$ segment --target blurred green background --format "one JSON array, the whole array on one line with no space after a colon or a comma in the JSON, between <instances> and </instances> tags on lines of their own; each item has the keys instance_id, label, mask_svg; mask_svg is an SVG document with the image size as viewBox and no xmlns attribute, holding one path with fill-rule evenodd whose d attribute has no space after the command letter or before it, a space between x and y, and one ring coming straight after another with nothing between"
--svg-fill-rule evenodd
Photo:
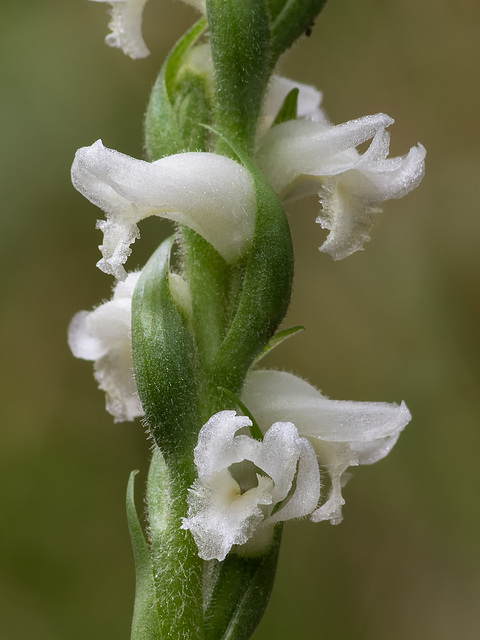
<instances>
[{"instance_id":1,"label":"blurred green background","mask_svg":"<svg viewBox=\"0 0 480 640\"><path fill-rule=\"evenodd\" d=\"M346 491L345 521L338 527L301 522L287 525L274 596L255 639L322 638L338 640L477 639L480 632L479 384L480 380L480 223L478 196L480 168L479 3L474 0L330 0L310 38L304 38L282 63L283 74L323 89L327 111L335 123L381 111L393 116L392 154L403 154L419 140L427 147L427 175L421 187L402 201L387 203L366 251L337 263L317 251L324 234L315 223L316 199L289 210L296 251L296 283L288 325L303 324L308 330L274 353L267 364L300 373L334 399L406 401L414 418L389 458L373 466L358 468ZM66 329L76 310L91 308L109 295L111 280L95 268L101 234L93 228L100 213L70 187L69 170L75 150L101 137L107 146L142 157L141 120L151 84L167 51L195 18L192 9L172 0L152 0L146 7L144 32L153 55L144 61L132 61L102 43L107 31L106 5L79 0L4 0L0 10L1 208L1 429L0 638L11 640L127 640L133 597L133 566L124 513L124 493L130 469L147 470L148 447L141 424L113 424L93 380L91 364L74 360L66 346ZM130 265L141 264L168 230L168 224L155 219L144 223Z\"/></svg>"}]
</instances>

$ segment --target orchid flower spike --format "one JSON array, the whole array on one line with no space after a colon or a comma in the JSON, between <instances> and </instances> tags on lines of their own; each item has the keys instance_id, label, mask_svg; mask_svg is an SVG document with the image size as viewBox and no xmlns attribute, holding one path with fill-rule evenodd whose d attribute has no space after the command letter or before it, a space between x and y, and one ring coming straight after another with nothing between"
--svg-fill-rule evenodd
<instances>
[{"instance_id":1,"label":"orchid flower spike","mask_svg":"<svg viewBox=\"0 0 480 640\"><path fill-rule=\"evenodd\" d=\"M104 303L91 312L81 311L74 316L69 327L68 338L70 348L75 357L94 361L94 376L99 386L106 394L106 409L113 416L115 422L130 421L143 414L137 392L133 371L131 332L131 305L133 293L141 272L131 272L124 282L117 282L111 300Z\"/></svg>"},{"instance_id":2,"label":"orchid flower spike","mask_svg":"<svg viewBox=\"0 0 480 640\"><path fill-rule=\"evenodd\" d=\"M321 95L312 88L276 78L270 87L270 94L266 101L266 110L273 121L274 106L281 105L280 95L285 95L295 86L299 88L298 115L301 119L284 122L273 127L258 139L256 159L264 174L283 201L287 202L306 195L318 194L322 208L316 221L331 232L319 250L329 253L334 259L342 259L363 248L364 243L369 240L369 232L381 210L378 205L388 200L401 198L416 187L423 178L426 151L421 144L411 148L406 156L389 159L389 135L386 130L395 120L384 114L363 117L337 126L331 125L320 107ZM361 155L355 148L371 139L370 147Z\"/></svg>"},{"instance_id":3,"label":"orchid flower spike","mask_svg":"<svg viewBox=\"0 0 480 640\"><path fill-rule=\"evenodd\" d=\"M201 430L194 454L199 477L189 491L187 518L183 518L182 528L190 530L198 547L200 557L205 560L217 559L222 562L233 546L243 545L242 550L251 553L261 550L270 541L274 523L304 516L312 512L318 503L320 492L320 476L314 450L307 440L299 436L296 427L289 422L275 423L266 431L263 441L254 440L248 433L248 427L252 424L249 418L236 415L235 411L221 411L211 417Z\"/></svg>"},{"instance_id":4,"label":"orchid flower spike","mask_svg":"<svg viewBox=\"0 0 480 640\"><path fill-rule=\"evenodd\" d=\"M411 419L411 415L405 404L398 405L393 403L340 401L330 400L314 387L303 380L289 373L276 371L258 370L248 374L242 395L242 400L255 417L263 432L272 422L280 420L294 423L300 436L308 439L314 449L321 468L325 470L330 478L330 490L326 501L312 512L310 516L313 521L330 520L333 525L342 520L341 508L344 503L341 489L348 479L347 467L374 463L386 456L394 446L401 432Z\"/></svg>"},{"instance_id":5,"label":"orchid flower spike","mask_svg":"<svg viewBox=\"0 0 480 640\"><path fill-rule=\"evenodd\" d=\"M231 159L212 153L196 152L182 153L162 158L152 163L136 159L107 148L99 140L92 145L78 150L72 168L72 181L76 189L106 213L106 220L97 222L104 235L104 241L100 247L103 257L96 266L120 280L126 279L126 272L123 266L131 252L130 245L139 237L138 222L147 217L157 215L187 226L206 238L227 262L232 262L247 250L253 237L256 211L255 194L252 181L246 169Z\"/></svg>"},{"instance_id":6,"label":"orchid flower spike","mask_svg":"<svg viewBox=\"0 0 480 640\"><path fill-rule=\"evenodd\" d=\"M105 39L106 44L113 47L120 48L127 55L134 59L147 57L150 53L143 39L142 32L142 23L143 11L147 0L91 0L98 2L108 2L111 6L111 19L109 23L110 32ZM184 0L204 13L205 13L205 0Z\"/></svg>"}]
</instances>

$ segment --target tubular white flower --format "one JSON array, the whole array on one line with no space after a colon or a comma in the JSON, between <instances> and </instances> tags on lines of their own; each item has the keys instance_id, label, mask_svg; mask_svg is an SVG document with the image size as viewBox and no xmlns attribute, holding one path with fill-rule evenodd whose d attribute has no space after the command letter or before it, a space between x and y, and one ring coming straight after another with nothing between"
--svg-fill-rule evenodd
<instances>
[{"instance_id":1,"label":"tubular white flower","mask_svg":"<svg viewBox=\"0 0 480 640\"><path fill-rule=\"evenodd\" d=\"M261 546L276 522L302 517L312 512L317 505L320 493L320 477L314 451L306 439L300 437L294 425L288 422L277 422L268 429L262 442L255 440L249 435L236 433L241 430L247 433L251 422L247 417L239 416L233 411L222 411L212 416L201 429L195 452L195 462L198 472L198 478L190 489L188 516L183 519L182 528L189 529L194 537L201 558L223 560L234 545L244 545L249 541L252 549L256 539Z\"/></svg>"},{"instance_id":2,"label":"tubular white flower","mask_svg":"<svg viewBox=\"0 0 480 640\"><path fill-rule=\"evenodd\" d=\"M76 357L94 362L94 376L99 386L106 394L106 408L116 422L133 420L143 414L137 393L133 372L133 366L131 340L131 303L133 292L140 276L140 272L134 272L129 274L125 281L117 283L111 300L104 303L91 312L81 311L74 316L69 327L68 340L70 348Z\"/></svg>"},{"instance_id":3,"label":"tubular white flower","mask_svg":"<svg viewBox=\"0 0 480 640\"><path fill-rule=\"evenodd\" d=\"M91 312L81 311L74 316L68 329L68 342L74 357L94 361L94 376L99 386L106 394L106 409L114 418L114 422L131 421L144 414L140 403L133 371L131 324L131 308L133 294L141 272L130 272L124 282L118 280L113 290L112 299L102 304ZM191 296L186 282L179 274L169 273L170 292L177 306L189 323L193 315Z\"/></svg>"},{"instance_id":4,"label":"tubular white flower","mask_svg":"<svg viewBox=\"0 0 480 640\"><path fill-rule=\"evenodd\" d=\"M147 0L91 0L98 2L108 2L111 6L111 18L109 24L110 33L106 36L105 41L109 46L120 48L127 55L134 59L147 57L150 53L143 39L142 32L142 25L143 11ZM192 5L200 11L205 13L205 0L183 0L188 4Z\"/></svg>"},{"instance_id":5,"label":"tubular white flower","mask_svg":"<svg viewBox=\"0 0 480 640\"><path fill-rule=\"evenodd\" d=\"M136 159L107 148L99 140L92 145L78 150L72 168L72 181L76 189L91 201L105 211L107 220L97 222L104 235L104 241L100 248L104 258L97 263L100 269L122 280L127 276L123 266L131 252L130 246L139 236L137 222L153 214L189 226L210 242L226 261L233 261L247 249L253 236L256 210L254 188L248 173L242 166L230 159L213 153L192 152L168 156L151 163Z\"/></svg>"},{"instance_id":6,"label":"tubular white flower","mask_svg":"<svg viewBox=\"0 0 480 640\"><path fill-rule=\"evenodd\" d=\"M340 401L330 400L305 381L289 373L274 371L259 370L251 373L247 378L242 395L242 400L255 417L262 431L273 421L286 420L294 423L300 435L308 439L314 448L320 465L325 468L330 478L331 484L329 495L325 503L313 511L310 517L314 521L330 520L334 525L342 520L341 507L345 503L340 490L348 478L345 472L348 467L363 464L371 464L385 457L395 444L401 432L412 418L405 404Z\"/></svg>"},{"instance_id":7,"label":"tubular white flower","mask_svg":"<svg viewBox=\"0 0 480 640\"><path fill-rule=\"evenodd\" d=\"M310 93L301 85L296 85L300 88L299 99L299 116L306 119L288 121L273 127L259 139L256 160L266 177L283 200L287 201L318 192L322 208L316 221L331 232L320 250L329 253L335 259L341 259L362 248L380 210L377 205L388 200L401 198L417 186L423 177L426 151L422 145L413 146L405 157L387 158L389 150L389 136L385 129L395 121L385 114L368 116L335 126L331 125L319 107L320 97L315 107L314 89ZM286 96L291 86L282 78L271 90L271 103L281 104L281 95ZM369 140L373 140L367 151L361 155L355 147Z\"/></svg>"}]
</instances>

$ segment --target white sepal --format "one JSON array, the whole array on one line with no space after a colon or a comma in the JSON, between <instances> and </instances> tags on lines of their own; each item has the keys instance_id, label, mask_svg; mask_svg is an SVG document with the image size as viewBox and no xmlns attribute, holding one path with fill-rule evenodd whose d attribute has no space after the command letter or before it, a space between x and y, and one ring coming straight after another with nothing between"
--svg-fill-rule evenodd
<instances>
[{"instance_id":1,"label":"white sepal","mask_svg":"<svg viewBox=\"0 0 480 640\"><path fill-rule=\"evenodd\" d=\"M76 189L106 212L106 220L99 221L98 226L104 233L104 240L100 248L104 258L97 263L100 269L122 280L127 276L123 266L131 252L130 245L139 237L138 222L154 214L189 226L209 241L225 260L232 262L248 248L253 236L256 211L255 196L253 185L248 173L241 165L226 157L211 153L194 152L177 154L160 159L152 163L136 159L107 148L99 140L92 145L78 150L72 168L72 181Z\"/></svg>"}]
</instances>

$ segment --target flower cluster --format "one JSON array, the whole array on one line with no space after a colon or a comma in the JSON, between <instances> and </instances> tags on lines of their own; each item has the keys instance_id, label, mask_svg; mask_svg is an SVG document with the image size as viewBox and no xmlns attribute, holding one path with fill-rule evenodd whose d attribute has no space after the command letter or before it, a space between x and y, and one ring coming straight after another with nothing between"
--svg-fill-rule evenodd
<instances>
[{"instance_id":1,"label":"flower cluster","mask_svg":"<svg viewBox=\"0 0 480 640\"><path fill-rule=\"evenodd\" d=\"M388 454L411 415L404 404L332 401L302 379L285 372L253 370L247 376L241 399L258 422L264 439L260 441L250 435L251 419L226 409L213 415L200 430L194 461L199 475L189 492L189 510L181 525L192 532L201 558L223 560L232 548L252 554L269 542L275 523L307 516L313 521L341 521L342 493L348 467L375 462ZM98 224L104 235L100 268L118 279L113 298L90 313L80 312L70 324L70 347L76 356L95 361L95 377L107 396L107 408L117 420L130 420L142 414L133 377L130 325L131 298L139 273L127 275L124 265L131 251L130 246L139 235L138 222L153 214L190 227L207 240L227 263L234 263L249 250L254 235L256 208L254 183L248 171L238 162L212 152L184 152L149 163L106 148L99 141L78 151L71 171L74 186L107 214ZM321 109L321 94L313 88L275 76L270 84L259 129L255 160L277 194L285 202L313 193L319 194L321 209L317 221L330 232L321 249L339 260L362 248L384 200L402 197L419 184L424 172L425 149L419 144L404 157L388 158L389 136L386 130L394 121L382 113L334 126ZM290 90L299 89L297 119L275 124L274 118ZM370 140L370 146L361 154L356 147ZM138 9L143 3L124 3L129 10ZM177 275L177 287L185 291L186 283Z\"/></svg>"},{"instance_id":2,"label":"flower cluster","mask_svg":"<svg viewBox=\"0 0 480 640\"><path fill-rule=\"evenodd\" d=\"M352 466L374 463L388 454L411 417L405 404L330 400L304 380L286 372L257 369L248 374L242 394L242 401L254 415L264 436L262 443L250 436L251 420L232 411L223 411L213 415L201 429L195 455L198 477L191 490L188 517L184 518L183 527L192 531L202 558L223 560L233 546L242 546L242 552L255 552L270 541L274 523L307 516L314 522L329 520L335 525L342 520L342 488L348 479L346 470ZM75 356L95 361L96 379L107 395L107 408L117 421L132 420L142 414L132 374L131 337L129 322L133 288L140 274L136 273L116 285L113 298L90 313L82 311L71 322L69 342ZM321 479L319 468L328 478L327 488ZM176 290L181 280L176 277L172 289Z\"/></svg>"},{"instance_id":3,"label":"flower cluster","mask_svg":"<svg viewBox=\"0 0 480 640\"><path fill-rule=\"evenodd\" d=\"M270 183L284 202L318 192L322 208L316 221L331 232L320 249L339 260L362 248L380 210L378 205L389 199L401 198L418 185L424 174L425 148L421 145L413 147L405 157L387 158L390 139L386 129L394 120L383 114L368 116L336 126L330 125L320 106L321 94L311 87L296 84L284 78L274 77L266 102L263 122L272 122L275 110L292 88L300 89L298 113L303 117L268 128L259 138L256 159ZM233 261L248 249L252 239L255 221L255 197L252 182L246 170L239 163L214 153L192 152L169 156L151 163L135 159L104 147L101 140L77 152L72 168L72 181L75 187L92 202L105 211L107 220L97 222L104 235L98 267L119 279L126 278L124 265L131 252L130 245L139 237L138 222L151 215L157 215L191 227L206 239L228 261ZM361 155L355 147L372 139L368 149Z\"/></svg>"},{"instance_id":4,"label":"flower cluster","mask_svg":"<svg viewBox=\"0 0 480 640\"><path fill-rule=\"evenodd\" d=\"M261 443L246 433L235 435L238 431L250 426L252 421L229 410L215 414L201 429L195 455L198 477L191 490L188 515L182 527L191 530L202 558L223 560L233 545L243 545L241 553L256 553L268 544L275 523L308 516L315 522L330 520L334 525L342 520L341 508L344 503L341 490L348 478L345 473L349 466L374 463L388 454L411 417L405 404L354 402L329 400L308 383L289 373L257 370L248 375L242 398L258 419L264 438ZM328 495L321 501L321 478L319 468L327 473L330 483Z\"/></svg>"},{"instance_id":5,"label":"flower cluster","mask_svg":"<svg viewBox=\"0 0 480 640\"><path fill-rule=\"evenodd\" d=\"M316 89L273 74L279 58L312 26L325 3L321 0L184 0L202 14L171 50L160 69L147 106L144 123L146 162L105 147L101 140L77 150L70 175L75 188L105 213L96 226L103 234L97 267L115 278L112 298L93 310L76 313L69 328L69 346L76 357L93 361L94 374L115 422L141 419L154 444L146 488L146 535L135 506L133 471L127 488L127 519L135 557L136 592L131 639L248 639L262 616L272 589L283 522L303 518L337 524L342 520L343 492L351 467L375 463L388 454L411 417L405 404L331 400L306 381L288 372L259 369L259 360L299 328L279 330L289 307L294 275L293 243L284 205L293 215L296 199L316 194L320 205L316 222L328 232L319 249L338 261L363 248L384 202L405 196L420 183L424 173L425 149L419 143L401 157L389 157L389 130L394 120L382 112L334 125L322 108L322 94ZM150 54L141 33L145 0L93 0L110 4L111 19L106 43L135 59ZM168 220L175 232L161 242L140 271L126 271L134 242L139 238L143 220L151 215Z\"/></svg>"}]
</instances>

